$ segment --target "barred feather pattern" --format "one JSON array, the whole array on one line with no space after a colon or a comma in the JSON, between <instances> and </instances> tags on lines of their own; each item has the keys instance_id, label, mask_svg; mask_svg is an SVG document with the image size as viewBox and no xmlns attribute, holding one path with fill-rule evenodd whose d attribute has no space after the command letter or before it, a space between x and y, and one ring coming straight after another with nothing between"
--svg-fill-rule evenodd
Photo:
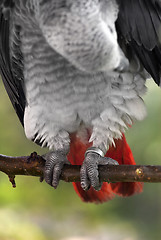
<instances>
[{"instance_id":1,"label":"barred feather pattern","mask_svg":"<svg viewBox=\"0 0 161 240\"><path fill-rule=\"evenodd\" d=\"M114 139L119 139L129 124L130 126L133 120L141 120L146 116L146 111L141 96L146 92L144 72L140 69L135 72L119 73L115 72L111 73L105 71L103 72L88 73L80 70L54 50L48 43L43 34L32 10L23 6L21 8L21 14L17 11L20 11L18 6L14 13L17 17L16 21L23 25L21 35L21 49L24 59L24 85L27 104L25 109L24 120L25 133L28 138L39 142L42 146L46 146L52 149L61 149L65 147L69 147L70 141L70 134L74 132L80 132L82 125L91 130L92 134L90 140L94 146L101 148L105 153L110 145L114 144Z\"/></svg>"}]
</instances>

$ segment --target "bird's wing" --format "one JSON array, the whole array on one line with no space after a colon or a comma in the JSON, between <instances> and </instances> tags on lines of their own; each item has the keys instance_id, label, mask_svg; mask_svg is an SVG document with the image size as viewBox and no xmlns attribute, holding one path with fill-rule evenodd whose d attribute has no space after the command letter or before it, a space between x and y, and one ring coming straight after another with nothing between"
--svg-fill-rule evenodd
<instances>
[{"instance_id":1,"label":"bird's wing","mask_svg":"<svg viewBox=\"0 0 161 240\"><path fill-rule=\"evenodd\" d=\"M20 38L19 36L20 30L18 25L17 27L11 19L11 12L13 11L14 5L14 1L12 0L2 0L0 4L0 73L7 92L15 110L22 124L23 124L24 111L25 107L25 96L23 88L23 61L21 52L20 47Z\"/></svg>"},{"instance_id":2,"label":"bird's wing","mask_svg":"<svg viewBox=\"0 0 161 240\"><path fill-rule=\"evenodd\" d=\"M161 1L159 0L117 0L119 7L119 13L118 18L116 24L118 35L120 43L130 47L137 56L143 66L152 77L157 84L160 85L161 67Z\"/></svg>"}]
</instances>

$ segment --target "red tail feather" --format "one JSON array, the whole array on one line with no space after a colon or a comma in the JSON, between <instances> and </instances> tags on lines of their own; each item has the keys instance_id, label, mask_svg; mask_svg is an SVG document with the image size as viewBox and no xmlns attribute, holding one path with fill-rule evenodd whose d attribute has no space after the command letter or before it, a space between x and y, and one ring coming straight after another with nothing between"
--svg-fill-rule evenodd
<instances>
[{"instance_id":1,"label":"red tail feather","mask_svg":"<svg viewBox=\"0 0 161 240\"><path fill-rule=\"evenodd\" d=\"M142 184L140 183L113 183L109 184L104 182L100 191L96 191L91 187L89 191L84 191L81 187L79 182L76 183L73 183L74 188L78 195L80 196L83 201L88 202L93 202L97 203L104 202L110 200L114 197L114 193L123 196L129 196L135 193L138 193L142 191ZM135 163L131 150L127 143L124 134L122 140L116 140L116 148L112 147L111 147L105 156L110 157L116 160L121 164L130 164L134 165ZM88 143L86 144L82 143L75 135L73 135L71 141L71 145L70 152L68 156L69 161L73 164L78 165L82 165L84 158L86 150L92 145Z\"/></svg>"},{"instance_id":2,"label":"red tail feather","mask_svg":"<svg viewBox=\"0 0 161 240\"><path fill-rule=\"evenodd\" d=\"M114 195L111 189L110 184L108 184L104 182L100 191L95 191L92 186L88 191L84 191L81 187L80 183L78 181L77 183L73 183L73 186L75 190L78 195L83 201L88 202L100 203L105 202L112 199L114 196Z\"/></svg>"},{"instance_id":3,"label":"red tail feather","mask_svg":"<svg viewBox=\"0 0 161 240\"><path fill-rule=\"evenodd\" d=\"M117 160L120 165L124 164L125 165L134 165L136 164L131 150L128 144L127 143L124 134L121 140L116 140L115 143L116 144L116 148L112 147L111 146L106 155L106 157L109 157L114 159ZM112 189L114 193L124 197L130 196L136 193L138 193L142 192L143 188L143 184L139 182L133 182L127 183L127 182L125 183L112 183L110 184Z\"/></svg>"}]
</instances>

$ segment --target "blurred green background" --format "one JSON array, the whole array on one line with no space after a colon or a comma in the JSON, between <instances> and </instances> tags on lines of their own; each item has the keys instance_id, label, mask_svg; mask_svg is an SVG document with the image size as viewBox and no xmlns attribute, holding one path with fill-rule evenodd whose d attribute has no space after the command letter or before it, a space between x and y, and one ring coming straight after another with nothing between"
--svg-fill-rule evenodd
<instances>
[{"instance_id":1,"label":"blurred green background","mask_svg":"<svg viewBox=\"0 0 161 240\"><path fill-rule=\"evenodd\" d=\"M144 184L144 193L128 198L123 198L117 197L113 200L102 205L88 204L82 202L75 193L71 183L65 183L61 182L57 190L53 189L44 182L39 184L39 178L33 177L16 176L16 182L17 186L14 190L10 184L6 175L0 172L0 240L89 240L93 240L97 239L102 240L149 240L153 239L157 240L161 240L161 184ZM161 164L161 90L150 80L147 85L149 90L145 97L148 114L147 118L143 122L138 122L128 131L126 135L133 152L137 164ZM13 156L28 155L35 150L40 154L45 151L26 139L24 132L12 107L1 81L0 82L0 153Z\"/></svg>"}]
</instances>

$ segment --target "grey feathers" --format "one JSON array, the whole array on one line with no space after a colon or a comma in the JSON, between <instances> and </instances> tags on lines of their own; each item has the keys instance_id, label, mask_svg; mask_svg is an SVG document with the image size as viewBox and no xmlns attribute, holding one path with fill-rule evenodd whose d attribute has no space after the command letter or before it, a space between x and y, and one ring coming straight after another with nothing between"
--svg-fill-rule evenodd
<instances>
[{"instance_id":1,"label":"grey feathers","mask_svg":"<svg viewBox=\"0 0 161 240\"><path fill-rule=\"evenodd\" d=\"M145 91L145 82L146 78L145 69L154 79L156 83L160 84L161 52L159 37L159 31L161 19L161 8L159 0L138 0L134 1L124 0L54 0L3 0L0 4L0 69L3 81L12 103L25 129L27 137L51 148L61 148L63 144L63 137L60 141L61 132L66 136L64 141L69 144L68 133L79 131L84 126L93 130L91 138L95 146L102 148L114 143L113 139L121 137L121 133L133 119L141 120L145 115L145 111L141 96Z\"/></svg>"}]
</instances>

